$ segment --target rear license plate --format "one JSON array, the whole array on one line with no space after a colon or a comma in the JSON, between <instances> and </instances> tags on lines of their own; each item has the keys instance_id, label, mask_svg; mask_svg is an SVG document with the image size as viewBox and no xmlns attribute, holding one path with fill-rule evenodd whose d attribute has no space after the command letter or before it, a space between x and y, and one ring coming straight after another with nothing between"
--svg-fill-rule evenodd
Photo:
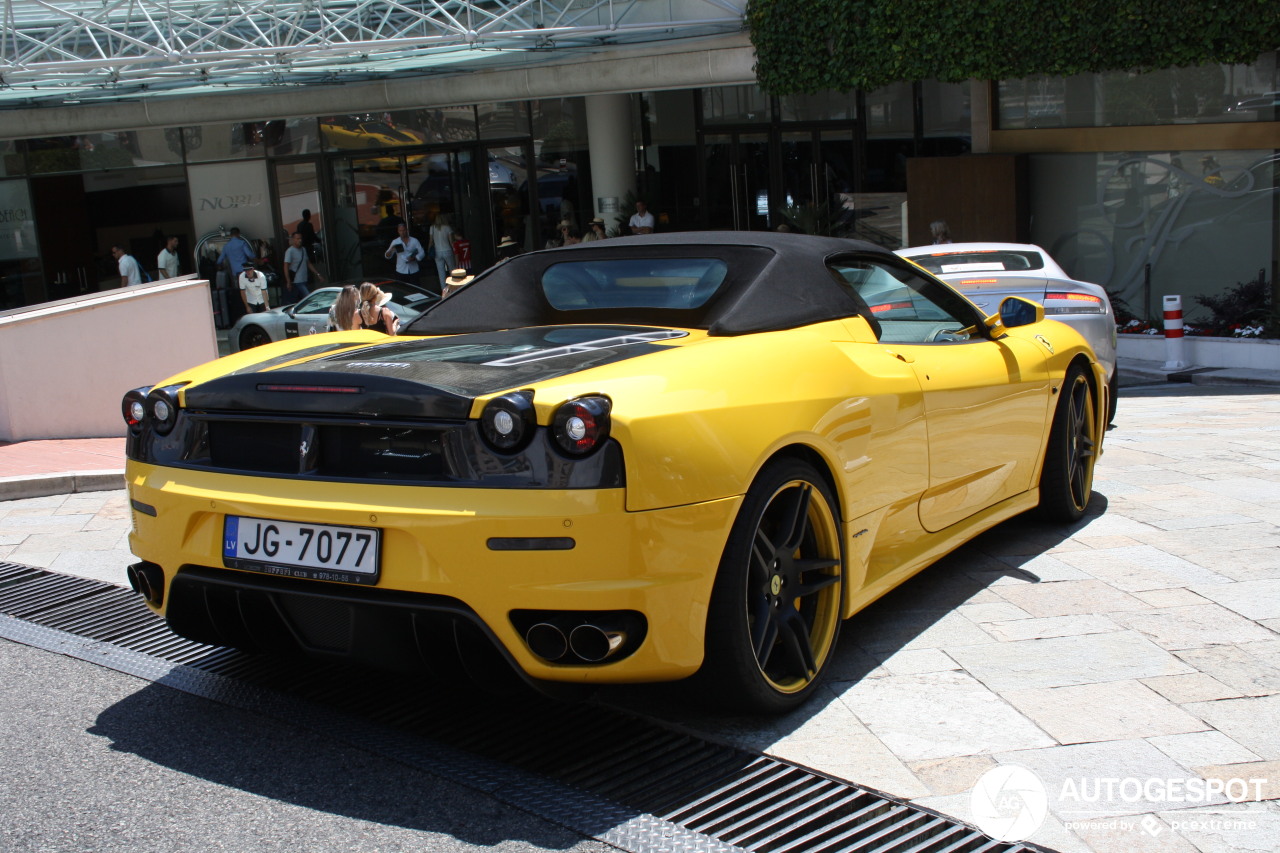
<instances>
[{"instance_id":1,"label":"rear license plate","mask_svg":"<svg viewBox=\"0 0 1280 853\"><path fill-rule=\"evenodd\" d=\"M226 516L224 521L223 562L228 567L288 577L361 584L376 584L379 575L380 529L318 524L307 524L250 517Z\"/></svg>"}]
</instances>

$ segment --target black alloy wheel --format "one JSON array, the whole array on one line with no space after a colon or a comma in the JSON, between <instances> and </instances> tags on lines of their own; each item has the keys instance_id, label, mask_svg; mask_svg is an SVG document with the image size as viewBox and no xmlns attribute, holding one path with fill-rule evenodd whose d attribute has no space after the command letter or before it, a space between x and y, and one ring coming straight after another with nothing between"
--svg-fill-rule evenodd
<instances>
[{"instance_id":1,"label":"black alloy wheel","mask_svg":"<svg viewBox=\"0 0 1280 853\"><path fill-rule=\"evenodd\" d=\"M1077 364L1069 369L1062 387L1052 426L1040 482L1040 514L1048 520L1074 522L1083 516L1092 495L1092 484L1098 449L1098 433L1095 394L1083 369Z\"/></svg>"},{"instance_id":2,"label":"black alloy wheel","mask_svg":"<svg viewBox=\"0 0 1280 853\"><path fill-rule=\"evenodd\" d=\"M239 335L239 349L243 351L249 349L266 344L271 342L271 338L267 332L259 326L255 325L248 325L242 329Z\"/></svg>"},{"instance_id":3,"label":"black alloy wheel","mask_svg":"<svg viewBox=\"0 0 1280 853\"><path fill-rule=\"evenodd\" d=\"M768 465L749 489L732 530L719 568L708 618L705 661L701 677L714 683L716 700L737 711L780 713L798 706L816 689L833 655L841 621L843 552L837 505L824 478L807 462L784 458Z\"/></svg>"}]
</instances>

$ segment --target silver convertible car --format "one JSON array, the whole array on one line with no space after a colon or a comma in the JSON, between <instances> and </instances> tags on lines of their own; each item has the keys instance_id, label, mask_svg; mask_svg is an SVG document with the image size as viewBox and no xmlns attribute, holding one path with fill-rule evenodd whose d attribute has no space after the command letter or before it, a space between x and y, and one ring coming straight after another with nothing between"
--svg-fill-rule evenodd
<instances>
[{"instance_id":1,"label":"silver convertible car","mask_svg":"<svg viewBox=\"0 0 1280 853\"><path fill-rule=\"evenodd\" d=\"M388 305L405 325L439 300L439 296L423 288L402 281L386 279L365 279L337 282L329 286L316 289L297 303L241 317L230 330L228 339L232 353L277 341L328 331L329 311L345 284L359 285L364 281L370 281L392 297Z\"/></svg>"},{"instance_id":2,"label":"silver convertible car","mask_svg":"<svg viewBox=\"0 0 1280 853\"><path fill-rule=\"evenodd\" d=\"M1116 325L1114 313L1106 290L1097 284L1075 280L1039 245L991 242L969 242L932 245L899 249L896 253L913 261L965 294L989 315L995 313L1005 296L1018 296L1044 304L1046 317L1071 325L1090 343L1100 364L1105 368L1110 392L1108 422L1115 416L1117 383L1116 360Z\"/></svg>"}]
</instances>

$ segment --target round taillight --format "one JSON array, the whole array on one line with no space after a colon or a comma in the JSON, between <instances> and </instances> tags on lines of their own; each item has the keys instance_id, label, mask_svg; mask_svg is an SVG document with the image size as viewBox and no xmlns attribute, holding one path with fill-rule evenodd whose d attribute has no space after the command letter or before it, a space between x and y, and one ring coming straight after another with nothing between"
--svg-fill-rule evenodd
<instances>
[{"instance_id":1,"label":"round taillight","mask_svg":"<svg viewBox=\"0 0 1280 853\"><path fill-rule=\"evenodd\" d=\"M132 429L140 429L147 413L145 403L147 394L151 389L149 386L128 391L122 400L122 415L128 426Z\"/></svg>"},{"instance_id":2,"label":"round taillight","mask_svg":"<svg viewBox=\"0 0 1280 853\"><path fill-rule=\"evenodd\" d=\"M160 435L166 435L175 427L178 410L175 387L153 389L147 397L146 406L151 416L153 429Z\"/></svg>"},{"instance_id":3,"label":"round taillight","mask_svg":"<svg viewBox=\"0 0 1280 853\"><path fill-rule=\"evenodd\" d=\"M552 432L555 443L563 452L571 456L580 457L588 455L600 447L609 438L611 401L604 396L588 396L567 401L558 408L552 422Z\"/></svg>"},{"instance_id":4,"label":"round taillight","mask_svg":"<svg viewBox=\"0 0 1280 853\"><path fill-rule=\"evenodd\" d=\"M506 394L491 400L482 412L480 423L481 434L490 448L500 453L507 454L517 453L528 445L536 430L536 416L531 392L521 391Z\"/></svg>"}]
</instances>

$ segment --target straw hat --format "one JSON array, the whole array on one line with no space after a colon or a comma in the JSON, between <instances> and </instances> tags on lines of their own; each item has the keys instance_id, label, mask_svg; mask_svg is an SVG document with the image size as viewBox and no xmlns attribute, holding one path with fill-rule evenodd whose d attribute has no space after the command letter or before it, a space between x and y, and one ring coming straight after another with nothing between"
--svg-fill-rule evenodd
<instances>
[{"instance_id":1,"label":"straw hat","mask_svg":"<svg viewBox=\"0 0 1280 853\"><path fill-rule=\"evenodd\" d=\"M466 285L475 277L467 273L465 269L460 268L452 270L446 280L446 284L455 287L460 287Z\"/></svg>"},{"instance_id":2,"label":"straw hat","mask_svg":"<svg viewBox=\"0 0 1280 853\"><path fill-rule=\"evenodd\" d=\"M509 236L504 236L497 246L498 249L505 248L515 246L517 245L515 241Z\"/></svg>"},{"instance_id":3,"label":"straw hat","mask_svg":"<svg viewBox=\"0 0 1280 853\"><path fill-rule=\"evenodd\" d=\"M460 290L474 279L474 275L469 275L465 269L454 269L445 280L444 286L441 293L441 298L445 298Z\"/></svg>"},{"instance_id":4,"label":"straw hat","mask_svg":"<svg viewBox=\"0 0 1280 853\"><path fill-rule=\"evenodd\" d=\"M605 224L605 220L599 217L595 217L590 220L590 224L596 224L603 225Z\"/></svg>"}]
</instances>

